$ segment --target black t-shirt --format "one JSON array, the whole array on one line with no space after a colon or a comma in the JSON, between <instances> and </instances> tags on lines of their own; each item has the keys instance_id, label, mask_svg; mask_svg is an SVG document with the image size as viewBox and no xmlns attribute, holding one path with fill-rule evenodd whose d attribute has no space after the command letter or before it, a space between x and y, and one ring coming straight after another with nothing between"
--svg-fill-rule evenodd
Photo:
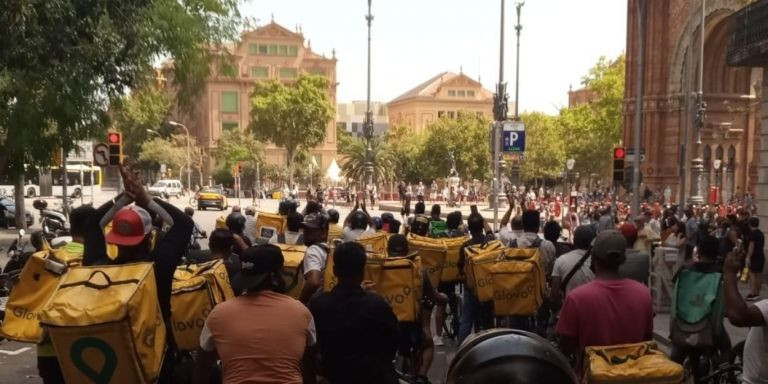
<instances>
[{"instance_id":1,"label":"black t-shirt","mask_svg":"<svg viewBox=\"0 0 768 384\"><path fill-rule=\"evenodd\" d=\"M764 257L764 244L765 240L764 235L759 229L753 229L750 233L749 241L754 244L754 252L753 257L762 258Z\"/></svg>"}]
</instances>

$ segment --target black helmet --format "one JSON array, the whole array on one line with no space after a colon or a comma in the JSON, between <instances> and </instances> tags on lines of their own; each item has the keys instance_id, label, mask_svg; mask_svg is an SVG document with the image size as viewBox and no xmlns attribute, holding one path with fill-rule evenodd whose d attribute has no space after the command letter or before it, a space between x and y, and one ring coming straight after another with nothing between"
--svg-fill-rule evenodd
<instances>
[{"instance_id":1,"label":"black helmet","mask_svg":"<svg viewBox=\"0 0 768 384\"><path fill-rule=\"evenodd\" d=\"M524 383L577 384L578 380L568 361L551 343L537 335L525 331L509 329L493 329L475 334L464 342L451 362L447 371L445 384L487 383L489 384Z\"/></svg>"},{"instance_id":2,"label":"black helmet","mask_svg":"<svg viewBox=\"0 0 768 384\"><path fill-rule=\"evenodd\" d=\"M390 212L385 212L381 214L381 218L382 222L387 223L392 223L396 220L395 219L394 215Z\"/></svg>"},{"instance_id":3,"label":"black helmet","mask_svg":"<svg viewBox=\"0 0 768 384\"><path fill-rule=\"evenodd\" d=\"M366 229L368 225L368 216L365 212L361 211L355 211L352 217L351 217L349 225L351 229Z\"/></svg>"},{"instance_id":4,"label":"black helmet","mask_svg":"<svg viewBox=\"0 0 768 384\"><path fill-rule=\"evenodd\" d=\"M184 208L184 213L189 216L191 217L193 216L195 212L194 208L188 206Z\"/></svg>"},{"instance_id":5,"label":"black helmet","mask_svg":"<svg viewBox=\"0 0 768 384\"><path fill-rule=\"evenodd\" d=\"M240 234L243 232L246 219L241 213L237 212L233 212L228 215L226 219L226 224L230 231L235 234Z\"/></svg>"},{"instance_id":6,"label":"black helmet","mask_svg":"<svg viewBox=\"0 0 768 384\"><path fill-rule=\"evenodd\" d=\"M329 209L327 212L329 219L328 218L329 223L338 223L340 216L339 212L335 209Z\"/></svg>"}]
</instances>

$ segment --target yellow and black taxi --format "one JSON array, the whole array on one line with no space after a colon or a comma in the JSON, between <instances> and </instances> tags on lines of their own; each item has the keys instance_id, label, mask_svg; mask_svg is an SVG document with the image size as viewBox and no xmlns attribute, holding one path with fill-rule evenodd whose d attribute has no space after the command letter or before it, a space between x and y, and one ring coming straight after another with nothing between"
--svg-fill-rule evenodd
<instances>
[{"instance_id":1,"label":"yellow and black taxi","mask_svg":"<svg viewBox=\"0 0 768 384\"><path fill-rule=\"evenodd\" d=\"M197 206L198 210L204 210L210 207L215 207L221 210L224 210L228 208L227 198L223 190L217 188L207 187L209 188L204 188L197 193Z\"/></svg>"}]
</instances>

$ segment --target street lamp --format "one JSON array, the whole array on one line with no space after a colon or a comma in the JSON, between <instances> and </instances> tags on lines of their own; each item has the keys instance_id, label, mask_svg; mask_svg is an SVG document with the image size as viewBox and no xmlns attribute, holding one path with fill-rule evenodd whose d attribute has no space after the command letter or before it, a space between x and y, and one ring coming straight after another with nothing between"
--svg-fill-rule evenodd
<instances>
[{"instance_id":1,"label":"street lamp","mask_svg":"<svg viewBox=\"0 0 768 384\"><path fill-rule=\"evenodd\" d=\"M563 200L569 199L570 195L570 190L568 187L568 175L569 173L573 168L575 164L575 160L571 158L566 160L566 168L564 180L564 189Z\"/></svg>"},{"instance_id":2,"label":"street lamp","mask_svg":"<svg viewBox=\"0 0 768 384\"><path fill-rule=\"evenodd\" d=\"M192 191L191 184L190 151L190 136L188 128L183 124L173 121L168 121L171 126L179 127L183 128L186 134L187 138L187 157L186 161L187 173L187 187L189 191Z\"/></svg>"},{"instance_id":3,"label":"street lamp","mask_svg":"<svg viewBox=\"0 0 768 384\"><path fill-rule=\"evenodd\" d=\"M363 126L366 143L366 153L365 172L367 176L367 182L373 189L373 174L374 170L373 163L373 155L371 142L373 137L374 131L373 115L371 109L371 27L373 16L371 13L371 6L372 0L368 0L368 13L366 17L368 32L367 55L367 106L365 120Z\"/></svg>"}]
</instances>

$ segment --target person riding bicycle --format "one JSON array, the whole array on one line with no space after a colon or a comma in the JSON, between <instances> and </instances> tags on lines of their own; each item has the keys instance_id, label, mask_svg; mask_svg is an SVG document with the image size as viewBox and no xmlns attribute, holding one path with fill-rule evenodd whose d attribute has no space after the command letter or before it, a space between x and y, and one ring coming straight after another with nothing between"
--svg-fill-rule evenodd
<instances>
[{"instance_id":1,"label":"person riding bicycle","mask_svg":"<svg viewBox=\"0 0 768 384\"><path fill-rule=\"evenodd\" d=\"M207 234L205 230L203 230L193 219L194 226L192 234L190 239L189 250L200 250L201 247L197 240L199 239L203 239L207 238ZM190 207L186 207L183 212L191 218L193 217L195 212L194 208Z\"/></svg>"}]
</instances>

